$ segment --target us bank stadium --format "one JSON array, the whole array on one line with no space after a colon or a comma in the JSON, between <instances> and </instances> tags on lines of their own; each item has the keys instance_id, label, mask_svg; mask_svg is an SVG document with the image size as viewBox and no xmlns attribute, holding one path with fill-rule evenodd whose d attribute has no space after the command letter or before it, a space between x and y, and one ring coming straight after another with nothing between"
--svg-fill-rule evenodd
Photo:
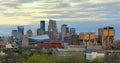
<instances>
[{"instance_id":1,"label":"us bank stadium","mask_svg":"<svg viewBox=\"0 0 120 63\"><path fill-rule=\"evenodd\" d=\"M40 36L35 36L27 38L29 39L29 45L32 45L40 43L49 42L50 42L50 37L47 35L38 35Z\"/></svg>"}]
</instances>

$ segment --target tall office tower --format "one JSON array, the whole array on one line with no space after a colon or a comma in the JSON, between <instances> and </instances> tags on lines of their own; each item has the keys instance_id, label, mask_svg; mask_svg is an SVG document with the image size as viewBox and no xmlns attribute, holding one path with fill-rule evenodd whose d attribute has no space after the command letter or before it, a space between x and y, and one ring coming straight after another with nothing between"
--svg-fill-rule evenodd
<instances>
[{"instance_id":1,"label":"tall office tower","mask_svg":"<svg viewBox=\"0 0 120 63\"><path fill-rule=\"evenodd\" d=\"M18 37L21 38L24 34L24 26L18 26Z\"/></svg>"},{"instance_id":2,"label":"tall office tower","mask_svg":"<svg viewBox=\"0 0 120 63\"><path fill-rule=\"evenodd\" d=\"M89 46L97 45L98 36L94 33L96 32L91 32L87 33L80 33L79 36L79 40L84 44L82 45Z\"/></svg>"},{"instance_id":3,"label":"tall office tower","mask_svg":"<svg viewBox=\"0 0 120 63\"><path fill-rule=\"evenodd\" d=\"M62 36L62 40L63 42L66 35L68 33L66 32L67 26L66 24L62 24L61 31L61 36L62 34L61 38Z\"/></svg>"},{"instance_id":4,"label":"tall office tower","mask_svg":"<svg viewBox=\"0 0 120 63\"><path fill-rule=\"evenodd\" d=\"M69 33L69 27L66 28L66 33Z\"/></svg>"},{"instance_id":5,"label":"tall office tower","mask_svg":"<svg viewBox=\"0 0 120 63\"><path fill-rule=\"evenodd\" d=\"M66 37L72 36L70 34L69 27L67 27L66 30Z\"/></svg>"},{"instance_id":6,"label":"tall office tower","mask_svg":"<svg viewBox=\"0 0 120 63\"><path fill-rule=\"evenodd\" d=\"M42 35L45 34L45 21L43 20L41 21L40 22L40 28L42 32L41 33Z\"/></svg>"},{"instance_id":7,"label":"tall office tower","mask_svg":"<svg viewBox=\"0 0 120 63\"><path fill-rule=\"evenodd\" d=\"M76 33L75 28L70 28L70 33L71 35L75 35Z\"/></svg>"},{"instance_id":8,"label":"tall office tower","mask_svg":"<svg viewBox=\"0 0 120 63\"><path fill-rule=\"evenodd\" d=\"M37 30L37 37L39 35L43 35L44 33L44 31L39 28Z\"/></svg>"},{"instance_id":9,"label":"tall office tower","mask_svg":"<svg viewBox=\"0 0 120 63\"><path fill-rule=\"evenodd\" d=\"M49 20L48 30L50 38L52 39L50 40L56 39L56 37L58 34L56 21L52 20Z\"/></svg>"},{"instance_id":10,"label":"tall office tower","mask_svg":"<svg viewBox=\"0 0 120 63\"><path fill-rule=\"evenodd\" d=\"M70 34L69 27L67 27L66 30L66 36L64 38L64 42L68 42L68 40L71 35Z\"/></svg>"},{"instance_id":11,"label":"tall office tower","mask_svg":"<svg viewBox=\"0 0 120 63\"><path fill-rule=\"evenodd\" d=\"M12 34L13 38L17 38L18 34L17 30L12 30Z\"/></svg>"},{"instance_id":12,"label":"tall office tower","mask_svg":"<svg viewBox=\"0 0 120 63\"><path fill-rule=\"evenodd\" d=\"M102 45L104 49L112 49L114 43L115 31L114 27L106 27L102 28L99 28L99 34L98 32L99 36L99 41Z\"/></svg>"},{"instance_id":13,"label":"tall office tower","mask_svg":"<svg viewBox=\"0 0 120 63\"><path fill-rule=\"evenodd\" d=\"M30 28L26 33L27 38L28 37L32 37L33 35L32 30Z\"/></svg>"}]
</instances>

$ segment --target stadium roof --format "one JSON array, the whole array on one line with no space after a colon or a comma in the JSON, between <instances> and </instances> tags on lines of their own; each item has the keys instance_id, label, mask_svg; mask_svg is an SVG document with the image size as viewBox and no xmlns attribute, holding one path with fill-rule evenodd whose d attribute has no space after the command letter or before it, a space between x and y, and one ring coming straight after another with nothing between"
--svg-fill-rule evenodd
<instances>
[{"instance_id":1,"label":"stadium roof","mask_svg":"<svg viewBox=\"0 0 120 63\"><path fill-rule=\"evenodd\" d=\"M37 36L29 37L29 39L41 40L49 39L51 38L47 35L41 35Z\"/></svg>"}]
</instances>

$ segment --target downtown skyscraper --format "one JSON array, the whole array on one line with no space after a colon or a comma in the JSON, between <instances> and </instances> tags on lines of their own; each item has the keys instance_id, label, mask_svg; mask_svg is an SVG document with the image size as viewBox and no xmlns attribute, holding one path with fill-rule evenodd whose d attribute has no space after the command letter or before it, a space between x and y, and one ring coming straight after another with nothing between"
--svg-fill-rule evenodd
<instances>
[{"instance_id":1,"label":"downtown skyscraper","mask_svg":"<svg viewBox=\"0 0 120 63\"><path fill-rule=\"evenodd\" d=\"M55 20L49 20L48 30L50 38L52 39L50 40L56 39L56 38L58 34L58 32L56 22Z\"/></svg>"},{"instance_id":2,"label":"downtown skyscraper","mask_svg":"<svg viewBox=\"0 0 120 63\"><path fill-rule=\"evenodd\" d=\"M43 20L41 21L40 22L40 28L37 29L37 35L44 35L45 33L45 21Z\"/></svg>"},{"instance_id":3,"label":"downtown skyscraper","mask_svg":"<svg viewBox=\"0 0 120 63\"><path fill-rule=\"evenodd\" d=\"M19 38L23 36L24 34L24 26L18 26L18 36Z\"/></svg>"},{"instance_id":4,"label":"downtown skyscraper","mask_svg":"<svg viewBox=\"0 0 120 63\"><path fill-rule=\"evenodd\" d=\"M66 24L62 24L61 29L61 38L63 42L65 37L67 35L68 29L68 28Z\"/></svg>"},{"instance_id":5,"label":"downtown skyscraper","mask_svg":"<svg viewBox=\"0 0 120 63\"><path fill-rule=\"evenodd\" d=\"M70 28L70 33L71 35L75 35L76 33L76 32L75 28Z\"/></svg>"},{"instance_id":6,"label":"downtown skyscraper","mask_svg":"<svg viewBox=\"0 0 120 63\"><path fill-rule=\"evenodd\" d=\"M41 33L44 34L45 34L45 21L43 19L41 22L40 20L40 25Z\"/></svg>"},{"instance_id":7,"label":"downtown skyscraper","mask_svg":"<svg viewBox=\"0 0 120 63\"><path fill-rule=\"evenodd\" d=\"M18 36L18 31L16 30L12 30L11 35L15 38L19 37Z\"/></svg>"}]
</instances>

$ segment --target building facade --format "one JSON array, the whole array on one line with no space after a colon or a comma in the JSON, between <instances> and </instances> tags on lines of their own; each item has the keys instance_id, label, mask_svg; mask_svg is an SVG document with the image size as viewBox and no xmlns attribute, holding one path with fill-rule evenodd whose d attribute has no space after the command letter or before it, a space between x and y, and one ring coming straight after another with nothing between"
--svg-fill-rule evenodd
<instances>
[{"instance_id":1,"label":"building facade","mask_svg":"<svg viewBox=\"0 0 120 63\"><path fill-rule=\"evenodd\" d=\"M66 24L62 24L61 31L61 38L63 42L64 40L64 39L67 33L66 28L67 30L67 25Z\"/></svg>"},{"instance_id":2,"label":"building facade","mask_svg":"<svg viewBox=\"0 0 120 63\"><path fill-rule=\"evenodd\" d=\"M58 40L51 40L53 41L41 43L37 44L36 48L43 48L47 49L58 48L62 48L62 45L60 41Z\"/></svg>"},{"instance_id":3,"label":"building facade","mask_svg":"<svg viewBox=\"0 0 120 63\"><path fill-rule=\"evenodd\" d=\"M22 42L22 46L24 47L28 47L29 45L29 41L28 37L24 36L23 35Z\"/></svg>"},{"instance_id":4,"label":"building facade","mask_svg":"<svg viewBox=\"0 0 120 63\"><path fill-rule=\"evenodd\" d=\"M13 38L17 38L18 36L18 31L16 30L12 30L12 34Z\"/></svg>"},{"instance_id":5,"label":"building facade","mask_svg":"<svg viewBox=\"0 0 120 63\"><path fill-rule=\"evenodd\" d=\"M24 34L24 26L18 26L18 37L21 38Z\"/></svg>"},{"instance_id":6,"label":"building facade","mask_svg":"<svg viewBox=\"0 0 120 63\"><path fill-rule=\"evenodd\" d=\"M71 57L83 57L84 59L85 55L85 48L73 48L65 49L61 49L57 48L54 52L53 50L55 56L56 55L58 57L66 57L64 58Z\"/></svg>"},{"instance_id":7,"label":"building facade","mask_svg":"<svg viewBox=\"0 0 120 63\"><path fill-rule=\"evenodd\" d=\"M49 35L51 40L56 39L56 37L58 34L56 21L54 20L49 20L48 31L48 35Z\"/></svg>"},{"instance_id":8,"label":"building facade","mask_svg":"<svg viewBox=\"0 0 120 63\"><path fill-rule=\"evenodd\" d=\"M103 58L105 55L105 50L103 50L101 45L98 45L94 46L88 46L86 49L86 59L91 60L95 59L96 58L100 58L98 57Z\"/></svg>"},{"instance_id":9,"label":"building facade","mask_svg":"<svg viewBox=\"0 0 120 63\"><path fill-rule=\"evenodd\" d=\"M32 30L30 28L26 33L27 38L28 37L32 37L33 35Z\"/></svg>"},{"instance_id":10,"label":"building facade","mask_svg":"<svg viewBox=\"0 0 120 63\"><path fill-rule=\"evenodd\" d=\"M106 57L105 58L104 63L120 63L120 50L106 50L105 53Z\"/></svg>"},{"instance_id":11,"label":"building facade","mask_svg":"<svg viewBox=\"0 0 120 63\"><path fill-rule=\"evenodd\" d=\"M80 33L79 38L79 39L83 44L84 45L86 46L97 45L97 41L98 39L97 35L93 32L88 32L90 33Z\"/></svg>"},{"instance_id":12,"label":"building facade","mask_svg":"<svg viewBox=\"0 0 120 63\"><path fill-rule=\"evenodd\" d=\"M43 34L41 35L45 34L45 21L43 20L41 21L40 22L40 28L42 32L41 34Z\"/></svg>"},{"instance_id":13,"label":"building facade","mask_svg":"<svg viewBox=\"0 0 120 63\"><path fill-rule=\"evenodd\" d=\"M115 31L116 30L112 27L105 27L103 28L99 28L99 34L98 32L99 36L99 41L102 45L104 49L111 49L114 43Z\"/></svg>"},{"instance_id":14,"label":"building facade","mask_svg":"<svg viewBox=\"0 0 120 63\"><path fill-rule=\"evenodd\" d=\"M71 35L75 35L76 33L75 28L70 28L70 33Z\"/></svg>"},{"instance_id":15,"label":"building facade","mask_svg":"<svg viewBox=\"0 0 120 63\"><path fill-rule=\"evenodd\" d=\"M79 36L77 35L73 35L69 37L68 40L68 45L81 45L81 43L79 39Z\"/></svg>"}]
</instances>

